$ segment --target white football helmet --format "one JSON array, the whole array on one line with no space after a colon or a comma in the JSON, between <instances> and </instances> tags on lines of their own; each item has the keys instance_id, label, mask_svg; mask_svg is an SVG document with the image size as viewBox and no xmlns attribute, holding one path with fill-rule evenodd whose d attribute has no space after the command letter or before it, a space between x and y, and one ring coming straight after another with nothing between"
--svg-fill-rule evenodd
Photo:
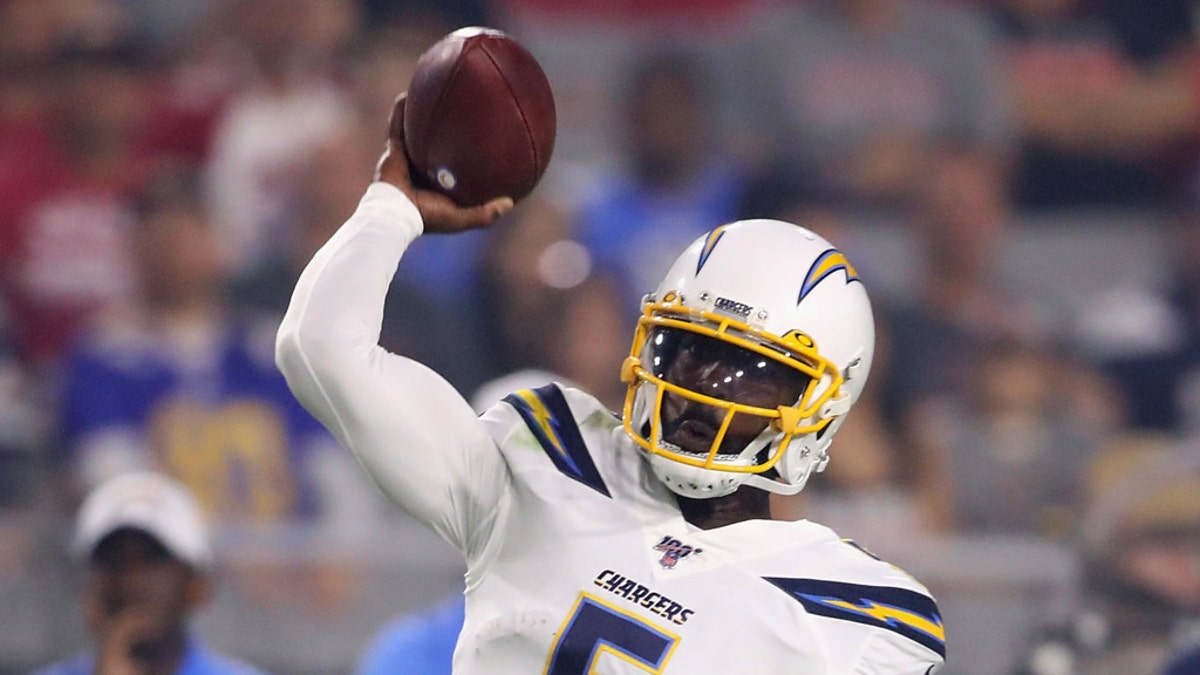
<instances>
[{"instance_id":1,"label":"white football helmet","mask_svg":"<svg viewBox=\"0 0 1200 675\"><path fill-rule=\"evenodd\" d=\"M625 432L647 453L654 473L675 493L695 499L728 495L744 483L779 494L799 493L812 473L824 469L832 436L863 389L874 353L874 322L868 296L851 263L825 239L797 225L773 220L745 220L719 227L690 245L676 261L654 294L645 297L631 351L620 373L628 387L623 416Z\"/></svg>"}]
</instances>

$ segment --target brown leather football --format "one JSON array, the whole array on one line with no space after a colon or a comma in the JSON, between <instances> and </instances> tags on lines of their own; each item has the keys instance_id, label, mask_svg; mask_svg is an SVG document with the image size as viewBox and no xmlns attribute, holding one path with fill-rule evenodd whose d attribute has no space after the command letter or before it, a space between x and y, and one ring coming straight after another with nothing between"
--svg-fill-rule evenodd
<instances>
[{"instance_id":1,"label":"brown leather football","mask_svg":"<svg viewBox=\"0 0 1200 675\"><path fill-rule=\"evenodd\" d=\"M414 176L462 206L473 206L504 195L519 200L529 194L545 172L553 150L556 133L556 111L550 85L540 65L522 45L503 32L488 28L462 28L442 38L419 58L405 101L403 130L406 151L414 169Z\"/></svg>"}]
</instances>

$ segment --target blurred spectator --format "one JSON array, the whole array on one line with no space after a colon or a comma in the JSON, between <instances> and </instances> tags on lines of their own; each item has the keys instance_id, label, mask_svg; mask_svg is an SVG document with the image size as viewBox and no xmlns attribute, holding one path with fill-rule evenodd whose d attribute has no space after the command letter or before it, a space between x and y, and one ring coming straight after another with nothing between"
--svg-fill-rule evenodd
<instances>
[{"instance_id":1,"label":"blurred spectator","mask_svg":"<svg viewBox=\"0 0 1200 675\"><path fill-rule=\"evenodd\" d=\"M1034 208L1089 204L1146 204L1162 183L1156 174L1154 149L1123 134L1107 134L1095 128L1110 100L1120 97L1139 77L1134 63L1123 51L1120 37L1096 3L1079 0L1004 0L995 10L996 24L1006 38L1009 72L1022 139L1013 186L1019 204ZM1142 118L1128 118L1126 125L1144 124ZM1144 102L1146 113L1153 107L1153 98Z\"/></svg>"},{"instance_id":2,"label":"blurred spectator","mask_svg":"<svg viewBox=\"0 0 1200 675\"><path fill-rule=\"evenodd\" d=\"M1088 575L1085 598L1089 609L1075 629L1082 654L1080 671L1093 675L1121 675L1158 672L1176 641L1194 641L1200 613L1200 500L1200 451L1195 442L1176 443L1168 437L1151 435L1129 435L1119 439L1096 458L1088 474L1089 500L1084 522L1082 545Z\"/></svg>"},{"instance_id":3,"label":"blurred spectator","mask_svg":"<svg viewBox=\"0 0 1200 675\"><path fill-rule=\"evenodd\" d=\"M91 487L113 475L136 468L157 468L182 480L219 525L271 525L305 523L322 526L335 542L371 531L372 492L361 489L353 461L289 393L272 360L274 322L242 322L230 316L220 297L221 269L214 235L200 200L199 187L186 175L160 177L141 199L135 239L134 266L141 293L140 303L128 313L104 322L69 356L62 413L69 473L81 487Z\"/></svg>"},{"instance_id":4,"label":"blurred spectator","mask_svg":"<svg viewBox=\"0 0 1200 675\"><path fill-rule=\"evenodd\" d=\"M235 276L249 275L262 259L268 246L286 225L287 203L297 196L295 185L296 174L318 144L329 139L351 119L352 110L337 82L339 60L358 26L357 4L349 0L237 0L236 11L231 14L229 29L243 37L251 76L245 88L234 96L217 128L208 171L209 191L223 254Z\"/></svg>"},{"instance_id":5,"label":"blurred spectator","mask_svg":"<svg viewBox=\"0 0 1200 675\"><path fill-rule=\"evenodd\" d=\"M902 483L914 486L922 501L922 509L931 526L950 527L949 468L944 456L920 454L937 446L914 442L911 433L922 431L922 425L909 420L921 403L936 398L970 398L972 368L984 345L999 338L1028 336L1037 326L1036 316L1020 301L1001 291L996 266L1007 235L1010 214L1004 188L1004 175L994 159L978 151L950 148L936 153L910 217L915 239L918 243L914 297L898 306L882 308L890 337L890 364L880 394L885 418L895 421L893 429L906 439L905 451L912 454L900 462Z\"/></svg>"},{"instance_id":6,"label":"blurred spectator","mask_svg":"<svg viewBox=\"0 0 1200 675\"><path fill-rule=\"evenodd\" d=\"M1169 257L1165 288L1158 292L1135 288L1116 288L1095 296L1081 313L1079 330L1085 351L1119 386L1130 412L1130 425L1136 428L1191 433L1200 433L1200 210L1190 202L1166 230L1165 249Z\"/></svg>"},{"instance_id":7,"label":"blurred spectator","mask_svg":"<svg viewBox=\"0 0 1200 675\"><path fill-rule=\"evenodd\" d=\"M928 167L931 148L948 141L973 146L990 155L1002 152L1010 136L1009 103L993 40L978 11L935 3L900 0L820 0L806 3L790 3L757 19L762 29L748 39L740 65L729 75L734 80L724 98L733 109L726 113L737 134L747 138L752 152L812 180L819 189L870 202L887 202L909 197Z\"/></svg>"},{"instance_id":8,"label":"blurred spectator","mask_svg":"<svg viewBox=\"0 0 1200 675\"><path fill-rule=\"evenodd\" d=\"M153 167L155 157L144 136L148 108L149 66L136 46L125 43L114 47L71 49L61 55L49 142L26 147L35 152L0 174L0 287L11 310L18 349L22 359L44 362L57 357L75 334L101 311L128 300L131 289L127 244L131 196L139 190Z\"/></svg>"},{"instance_id":9,"label":"blurred spectator","mask_svg":"<svg viewBox=\"0 0 1200 675\"><path fill-rule=\"evenodd\" d=\"M581 284L592 272L592 257L575 238L574 222L560 205L536 193L519 204L506 218L507 222L489 231L490 236L480 262L479 301L482 334L488 336L489 344L486 356L490 361L487 372L492 377L532 368L549 368L549 349L562 330L568 290Z\"/></svg>"},{"instance_id":10,"label":"blurred spectator","mask_svg":"<svg viewBox=\"0 0 1200 675\"><path fill-rule=\"evenodd\" d=\"M356 675L451 675L453 655L465 614L465 598L460 595L446 600L432 607L400 618L385 627L374 637L355 670Z\"/></svg>"},{"instance_id":11,"label":"blurred spectator","mask_svg":"<svg viewBox=\"0 0 1200 675\"><path fill-rule=\"evenodd\" d=\"M297 197L287 206L292 214L290 225L264 257L253 274L240 280L233 289L233 299L237 305L275 323L281 319L303 267L353 211L372 176L361 169L372 166L379 143L365 143L348 132L315 149L296 179ZM469 348L478 337L471 329L471 313L464 302L448 293L427 294L425 286L413 282L409 276L396 275L385 304L380 344L390 351L412 356L435 368L462 391L470 391L481 383L481 350Z\"/></svg>"},{"instance_id":12,"label":"blurred spectator","mask_svg":"<svg viewBox=\"0 0 1200 675\"><path fill-rule=\"evenodd\" d=\"M578 213L580 239L595 256L598 269L617 277L629 289L652 289L658 284L677 251L716 226L735 219L745 185L744 171L720 152L714 127L713 90L701 61L681 50L648 53L635 61L623 89L619 117L621 139L629 164L619 173L601 178L594 194L585 200ZM640 296L629 297L628 307L638 308Z\"/></svg>"},{"instance_id":13,"label":"blurred spectator","mask_svg":"<svg viewBox=\"0 0 1200 675\"><path fill-rule=\"evenodd\" d=\"M10 181L9 173L17 171L33 157L40 155L49 143L46 114L50 105L50 65L57 42L56 27L52 13L47 11L49 4L38 0L15 0L0 4L0 185Z\"/></svg>"},{"instance_id":14,"label":"blurred spectator","mask_svg":"<svg viewBox=\"0 0 1200 675\"><path fill-rule=\"evenodd\" d=\"M91 652L39 671L39 675L62 675L175 673L179 675L252 675L259 670L210 650L190 628L191 617L206 603L211 591L212 548L207 527L193 498L180 484L153 472L124 475L100 486L91 493L79 511L72 548L76 556L88 567L82 594L83 610L93 642Z\"/></svg>"},{"instance_id":15,"label":"blurred spectator","mask_svg":"<svg viewBox=\"0 0 1200 675\"><path fill-rule=\"evenodd\" d=\"M961 532L1035 535L1051 539L1065 539L1074 531L1081 504L1079 475L1094 453L1094 435L1079 422L1058 384L1063 377L1056 352L1031 342L999 337L976 350L969 387L959 395L928 399L914 410L908 421L916 455L942 465L943 485L938 486L945 494L937 511L945 514L951 528Z\"/></svg>"},{"instance_id":16,"label":"blurred spectator","mask_svg":"<svg viewBox=\"0 0 1200 675\"><path fill-rule=\"evenodd\" d=\"M997 336L1028 333L1036 320L1027 309L1000 289L997 262L1008 236L1010 212L1004 189L1004 173L992 159L979 153L954 149L939 153L924 176L922 192L909 219L913 238L919 247L913 264L917 271L912 299L901 306L883 310L891 332L892 366L881 386L885 412L890 419L902 419L908 406L932 394L965 391L966 378L978 343Z\"/></svg>"}]
</instances>

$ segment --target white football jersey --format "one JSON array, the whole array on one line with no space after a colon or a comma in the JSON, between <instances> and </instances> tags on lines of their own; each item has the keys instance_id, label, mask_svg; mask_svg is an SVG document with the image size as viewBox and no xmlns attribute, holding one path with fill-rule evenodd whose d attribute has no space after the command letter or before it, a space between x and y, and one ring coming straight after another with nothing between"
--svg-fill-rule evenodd
<instances>
[{"instance_id":1,"label":"white football jersey","mask_svg":"<svg viewBox=\"0 0 1200 675\"><path fill-rule=\"evenodd\" d=\"M399 257L421 228L418 212L397 189L378 184L371 186L355 214L305 269L279 334L277 359L298 398L349 447L388 496L461 550L467 561L466 620L455 655L454 672L466 675L638 675L643 673L737 675L927 675L943 663L945 636L939 610L926 589L911 577L815 523L752 520L703 531L682 518L675 496L659 482L614 415L588 394L553 384L513 393L479 418L446 381L419 364L377 346L384 294Z\"/></svg>"}]
</instances>

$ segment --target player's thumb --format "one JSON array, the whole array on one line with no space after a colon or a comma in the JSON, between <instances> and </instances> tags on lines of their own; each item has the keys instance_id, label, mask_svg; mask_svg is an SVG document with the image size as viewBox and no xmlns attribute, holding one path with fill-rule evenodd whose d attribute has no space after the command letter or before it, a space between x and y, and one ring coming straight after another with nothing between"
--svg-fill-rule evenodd
<instances>
[{"instance_id":1,"label":"player's thumb","mask_svg":"<svg viewBox=\"0 0 1200 675\"><path fill-rule=\"evenodd\" d=\"M498 198L473 207L462 207L455 205L448 197L428 191L418 191L415 202L423 217L426 232L436 232L451 233L486 227L513 208L513 199L506 197Z\"/></svg>"}]
</instances>

